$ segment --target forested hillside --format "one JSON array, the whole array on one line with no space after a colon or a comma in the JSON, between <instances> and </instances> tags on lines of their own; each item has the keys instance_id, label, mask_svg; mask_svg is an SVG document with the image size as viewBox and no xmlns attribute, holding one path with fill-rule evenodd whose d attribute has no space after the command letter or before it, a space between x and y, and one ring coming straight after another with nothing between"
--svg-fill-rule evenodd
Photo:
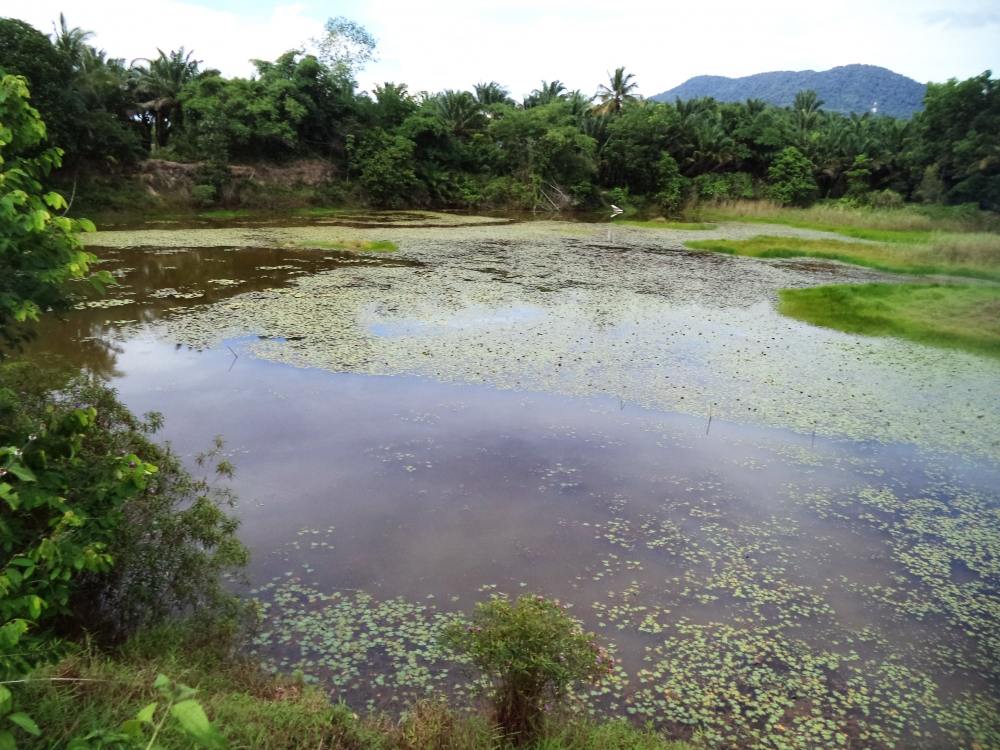
<instances>
[{"instance_id":1,"label":"forested hillside","mask_svg":"<svg viewBox=\"0 0 1000 750\"><path fill-rule=\"evenodd\" d=\"M785 107L793 105L797 92L813 89L824 102L827 111L845 114L863 114L876 109L878 113L899 118L910 118L922 109L926 86L914 80L879 66L855 64L837 67L824 71L774 71L736 78L717 76L696 76L673 88L650 98L664 102L711 97L722 102L739 102L748 99L759 99L776 106Z\"/></svg>"},{"instance_id":2,"label":"forested hillside","mask_svg":"<svg viewBox=\"0 0 1000 750\"><path fill-rule=\"evenodd\" d=\"M65 149L64 182L129 172L148 157L195 164L186 197L199 206L231 206L278 199L231 165L286 163L298 159L322 160L333 178L307 200L389 207L489 208L559 210L625 203L673 214L696 201L764 197L784 203L805 204L820 198L844 199L857 204L895 205L905 201L968 203L995 210L1000 208L1000 165L994 149L1000 137L1000 84L989 71L969 80L928 85L922 111L909 120L868 113L844 115L833 110L847 107L848 85L829 102L823 90L788 88L778 106L744 90L738 103L705 98L660 103L638 97L636 77L620 67L593 91L569 91L559 80L545 81L520 101L497 81L482 82L469 91L413 92L402 82L386 82L369 91L357 91L357 73L374 52L374 40L359 25L340 17L329 21L326 38L309 53L292 49L273 61L257 60L255 76L233 79L203 65L196 53L183 47L129 62L89 45L90 32L62 22L51 38L19 20L0 20L0 69L26 77L36 106L49 126L49 141ZM80 198L97 208L103 194L91 185ZM829 72L851 80L858 65Z\"/></svg>"}]
</instances>

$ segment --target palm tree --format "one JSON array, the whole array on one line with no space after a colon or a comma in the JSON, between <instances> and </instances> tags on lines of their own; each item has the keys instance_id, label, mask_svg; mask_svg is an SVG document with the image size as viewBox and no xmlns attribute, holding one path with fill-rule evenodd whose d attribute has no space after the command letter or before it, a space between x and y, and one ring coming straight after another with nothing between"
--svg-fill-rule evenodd
<instances>
[{"instance_id":1,"label":"palm tree","mask_svg":"<svg viewBox=\"0 0 1000 750\"><path fill-rule=\"evenodd\" d=\"M803 134L815 128L821 118L823 101L819 99L817 93L813 90L805 90L797 93L792 107L797 127Z\"/></svg>"},{"instance_id":2,"label":"palm tree","mask_svg":"<svg viewBox=\"0 0 1000 750\"><path fill-rule=\"evenodd\" d=\"M474 86L475 98L481 107L487 107L493 105L511 103L508 90L495 81L491 81L487 83L479 83Z\"/></svg>"},{"instance_id":3,"label":"palm tree","mask_svg":"<svg viewBox=\"0 0 1000 750\"><path fill-rule=\"evenodd\" d=\"M58 51L70 62L74 70L78 70L82 64L83 58L89 48L86 42L94 36L93 32L76 27L69 29L64 14L60 13L59 18L59 27L55 29L53 44Z\"/></svg>"},{"instance_id":4,"label":"palm tree","mask_svg":"<svg viewBox=\"0 0 1000 750\"><path fill-rule=\"evenodd\" d=\"M524 100L524 107L526 108L548 104L556 100L563 98L566 91L565 85L560 80L554 80L549 82L542 79L540 87L531 92Z\"/></svg>"},{"instance_id":5,"label":"palm tree","mask_svg":"<svg viewBox=\"0 0 1000 750\"><path fill-rule=\"evenodd\" d=\"M438 116L448 129L456 136L463 136L479 128L482 124L482 116L478 102L472 94L466 91L445 90L437 97L437 108Z\"/></svg>"},{"instance_id":6,"label":"palm tree","mask_svg":"<svg viewBox=\"0 0 1000 750\"><path fill-rule=\"evenodd\" d=\"M750 118L752 119L761 114L767 109L767 103L763 100L756 98L748 98L745 103L745 109Z\"/></svg>"},{"instance_id":7,"label":"palm tree","mask_svg":"<svg viewBox=\"0 0 1000 750\"><path fill-rule=\"evenodd\" d=\"M596 97L600 102L596 109L605 114L613 114L619 112L626 102L636 101L637 97L632 92L639 86L634 80L634 74L625 74L625 67L620 67L615 70L614 74L609 76L609 84L602 84L597 91Z\"/></svg>"},{"instance_id":8,"label":"palm tree","mask_svg":"<svg viewBox=\"0 0 1000 750\"><path fill-rule=\"evenodd\" d=\"M388 100L412 100L412 96L408 93L408 87L406 83L399 84L391 82L384 82L383 84L374 86L374 94L377 101L382 102Z\"/></svg>"},{"instance_id":9,"label":"palm tree","mask_svg":"<svg viewBox=\"0 0 1000 750\"><path fill-rule=\"evenodd\" d=\"M179 98L181 90L185 84L197 75L200 61L191 59L194 51L187 51L182 47L167 54L158 48L158 57L152 60L142 59L147 65L135 65L139 60L133 61L132 68L135 73L137 93L145 100L138 105L143 109L153 113L155 123L152 144L154 150L167 144L169 129L182 123L182 112Z\"/></svg>"}]
</instances>

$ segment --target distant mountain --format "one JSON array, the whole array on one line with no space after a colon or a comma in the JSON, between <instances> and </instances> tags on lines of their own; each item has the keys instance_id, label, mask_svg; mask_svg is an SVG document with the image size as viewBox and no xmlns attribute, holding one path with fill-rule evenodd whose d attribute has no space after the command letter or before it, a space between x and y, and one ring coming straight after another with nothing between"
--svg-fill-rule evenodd
<instances>
[{"instance_id":1,"label":"distant mountain","mask_svg":"<svg viewBox=\"0 0 1000 750\"><path fill-rule=\"evenodd\" d=\"M823 108L828 111L845 113L870 111L876 102L879 113L906 118L921 110L926 85L884 68L870 65L852 64L818 72L812 70L767 72L739 78L716 76L697 76L672 89L651 97L655 100L672 102L678 98L685 100L703 97L711 97L724 102L744 101L749 98L757 98L778 106L792 105L796 92L813 89L825 103Z\"/></svg>"}]
</instances>

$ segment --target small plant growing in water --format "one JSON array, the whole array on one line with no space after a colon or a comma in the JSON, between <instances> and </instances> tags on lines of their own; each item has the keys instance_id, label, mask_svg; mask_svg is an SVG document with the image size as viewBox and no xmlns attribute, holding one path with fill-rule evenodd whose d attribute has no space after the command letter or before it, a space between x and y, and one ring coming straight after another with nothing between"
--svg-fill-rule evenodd
<instances>
[{"instance_id":1,"label":"small plant growing in water","mask_svg":"<svg viewBox=\"0 0 1000 750\"><path fill-rule=\"evenodd\" d=\"M574 684L580 682L595 683L613 670L614 661L596 641L593 633L585 633L580 625L556 602L535 595L522 595L514 604L502 596L477 604L471 622L455 622L444 632L446 644L469 658L488 681L497 724L517 745L528 742L537 734L544 713L560 704Z\"/></svg>"}]
</instances>

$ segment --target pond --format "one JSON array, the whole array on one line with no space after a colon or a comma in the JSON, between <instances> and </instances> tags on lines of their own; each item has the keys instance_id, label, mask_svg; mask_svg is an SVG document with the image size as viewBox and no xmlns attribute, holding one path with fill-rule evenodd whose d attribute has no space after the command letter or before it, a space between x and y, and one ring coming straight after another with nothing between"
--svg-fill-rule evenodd
<instances>
[{"instance_id":1,"label":"pond","mask_svg":"<svg viewBox=\"0 0 1000 750\"><path fill-rule=\"evenodd\" d=\"M580 710L633 716L685 737L695 726L717 746L989 747L1000 735L1000 370L995 360L888 339L857 337L784 319L775 310L776 289L895 277L832 263L750 259L685 251L691 231L632 229L554 221L516 222L413 213L328 219L138 227L94 234L92 247L121 283L104 299L85 302L64 322L46 321L40 346L109 377L132 410L163 412L166 436L183 455L194 455L220 433L234 462L243 538L251 549L250 592L264 603L266 616L254 647L273 668L303 673L354 707L398 711L414 698L436 692L474 701L467 673L435 641L442 624L490 595L532 592L558 598L611 645L619 661L613 681L577 697ZM351 253L336 247L355 240L395 243L397 252ZM725 223L698 238L760 235L761 227ZM819 234L785 227L766 227L766 234Z\"/></svg>"}]
</instances>

